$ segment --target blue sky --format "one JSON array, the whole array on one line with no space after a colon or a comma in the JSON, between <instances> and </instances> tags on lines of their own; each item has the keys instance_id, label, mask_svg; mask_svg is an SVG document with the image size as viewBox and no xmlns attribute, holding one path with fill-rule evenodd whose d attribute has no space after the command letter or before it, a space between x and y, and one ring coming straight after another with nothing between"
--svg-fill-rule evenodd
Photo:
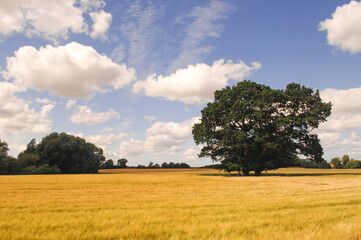
<instances>
[{"instance_id":1,"label":"blue sky","mask_svg":"<svg viewBox=\"0 0 361 240\"><path fill-rule=\"evenodd\" d=\"M317 131L324 149L326 159L347 154L356 159L361 159L361 3L357 1L326 0L314 1L219 0L201 1L131 1L99 0L7 0L0 3L0 63L1 67L0 86L0 138L8 142L12 155L17 155L33 137L38 141L51 132L65 132L83 137L104 149L106 157L115 160L124 157L129 160L129 165L169 162L186 162L192 166L211 164L210 160L197 158L199 147L194 144L191 133L192 125L197 121L205 104L212 100L212 93L216 90L246 79L281 89L293 81L320 90L322 99L333 102L333 112L327 123L321 125Z\"/></svg>"}]
</instances>

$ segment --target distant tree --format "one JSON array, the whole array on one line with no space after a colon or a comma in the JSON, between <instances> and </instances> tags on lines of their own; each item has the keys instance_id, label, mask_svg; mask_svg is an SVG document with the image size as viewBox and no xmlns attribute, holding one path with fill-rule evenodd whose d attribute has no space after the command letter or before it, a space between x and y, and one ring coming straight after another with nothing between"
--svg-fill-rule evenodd
<instances>
[{"instance_id":1,"label":"distant tree","mask_svg":"<svg viewBox=\"0 0 361 240\"><path fill-rule=\"evenodd\" d=\"M156 164L154 164L152 168L156 169L161 167L160 166L157 162Z\"/></svg>"},{"instance_id":2,"label":"distant tree","mask_svg":"<svg viewBox=\"0 0 361 240\"><path fill-rule=\"evenodd\" d=\"M139 168L146 168L146 166L140 164L136 167Z\"/></svg>"},{"instance_id":3,"label":"distant tree","mask_svg":"<svg viewBox=\"0 0 361 240\"><path fill-rule=\"evenodd\" d=\"M9 174L8 168L10 162L10 165L12 165L12 159L9 159L8 156L8 149L9 151L8 145L5 141L1 141L1 138L0 140L0 174ZM11 166L9 167L11 168Z\"/></svg>"},{"instance_id":4,"label":"distant tree","mask_svg":"<svg viewBox=\"0 0 361 240\"><path fill-rule=\"evenodd\" d=\"M333 168L340 168L344 167L342 165L341 159L339 157L335 157L331 159L330 163Z\"/></svg>"},{"instance_id":5,"label":"distant tree","mask_svg":"<svg viewBox=\"0 0 361 240\"><path fill-rule=\"evenodd\" d=\"M188 164L184 163L180 163L179 166L179 168L190 168L190 166Z\"/></svg>"},{"instance_id":6,"label":"distant tree","mask_svg":"<svg viewBox=\"0 0 361 240\"><path fill-rule=\"evenodd\" d=\"M174 162L170 162L168 165L168 168L175 168L175 163Z\"/></svg>"},{"instance_id":7,"label":"distant tree","mask_svg":"<svg viewBox=\"0 0 361 240\"><path fill-rule=\"evenodd\" d=\"M122 158L118 160L117 163L117 167L122 168L127 168L126 163L129 161L127 159L123 158Z\"/></svg>"},{"instance_id":8,"label":"distant tree","mask_svg":"<svg viewBox=\"0 0 361 240\"><path fill-rule=\"evenodd\" d=\"M344 155L342 158L341 163L342 161L342 165L345 169L347 164L350 160L350 157L348 155Z\"/></svg>"},{"instance_id":9,"label":"distant tree","mask_svg":"<svg viewBox=\"0 0 361 240\"><path fill-rule=\"evenodd\" d=\"M110 160L107 160L103 163L102 163L100 168L105 169L110 169L114 168L114 163L112 159L108 159Z\"/></svg>"},{"instance_id":10,"label":"distant tree","mask_svg":"<svg viewBox=\"0 0 361 240\"><path fill-rule=\"evenodd\" d=\"M193 136L196 144L203 144L199 157L209 157L214 161L220 161L222 169L228 172L235 171L248 175L250 171L254 171L257 176L264 170L271 170L283 167L292 166L297 155L301 154L317 162L322 162L323 150L317 135L310 131L317 128L321 122L324 122L331 112L331 103L323 103L320 97L319 91L293 83L288 85L285 90L274 90L267 86L248 81L243 81L232 87L227 87L221 90L216 91L214 95L214 102L209 103L202 111L201 121L193 126Z\"/></svg>"},{"instance_id":11,"label":"distant tree","mask_svg":"<svg viewBox=\"0 0 361 240\"><path fill-rule=\"evenodd\" d=\"M352 161L351 159L348 163L347 161L346 168L352 169L356 169L361 168L361 161L352 159Z\"/></svg>"},{"instance_id":12,"label":"distant tree","mask_svg":"<svg viewBox=\"0 0 361 240\"><path fill-rule=\"evenodd\" d=\"M47 164L51 167L58 166L62 173L97 173L100 164L105 161L102 149L95 146L94 144L86 142L85 139L63 133L59 134L55 132L43 138L41 142L36 147L36 152L39 156L39 159L36 163L37 168L42 165Z\"/></svg>"},{"instance_id":13,"label":"distant tree","mask_svg":"<svg viewBox=\"0 0 361 240\"><path fill-rule=\"evenodd\" d=\"M5 141L1 141L1 138L0 140L0 159L2 159L8 156L8 149L9 151L8 145Z\"/></svg>"},{"instance_id":14,"label":"distant tree","mask_svg":"<svg viewBox=\"0 0 361 240\"><path fill-rule=\"evenodd\" d=\"M324 160L320 162L315 162L311 160L307 159L300 159L298 156L295 161L294 167L310 168L314 168L329 169L331 168L330 164L326 161Z\"/></svg>"},{"instance_id":15,"label":"distant tree","mask_svg":"<svg viewBox=\"0 0 361 240\"><path fill-rule=\"evenodd\" d=\"M161 164L161 168L168 168L168 163L164 162Z\"/></svg>"},{"instance_id":16,"label":"distant tree","mask_svg":"<svg viewBox=\"0 0 361 240\"><path fill-rule=\"evenodd\" d=\"M148 168L152 168L154 164L153 162L150 162L148 166Z\"/></svg>"}]
</instances>

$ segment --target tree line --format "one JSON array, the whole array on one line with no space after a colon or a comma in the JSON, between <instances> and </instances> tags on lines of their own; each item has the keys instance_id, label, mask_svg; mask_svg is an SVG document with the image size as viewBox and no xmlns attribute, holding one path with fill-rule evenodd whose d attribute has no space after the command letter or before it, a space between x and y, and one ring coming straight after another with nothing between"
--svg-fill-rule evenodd
<instances>
[{"instance_id":1,"label":"tree line","mask_svg":"<svg viewBox=\"0 0 361 240\"><path fill-rule=\"evenodd\" d=\"M8 144L0 139L0 174L56 174L93 173L97 173L99 168L105 169L120 168L127 168L128 160L124 158L118 159L116 165L112 159L106 160L103 154L103 150L92 143L86 142L85 139L64 133L58 133L54 132L46 136L38 143L33 138L27 145L26 149L18 154L17 158L8 155ZM147 166L143 165L139 165L135 167L131 166L129 168L190 168L189 164L183 163L164 162L160 165L156 163L150 162Z\"/></svg>"},{"instance_id":2,"label":"tree line","mask_svg":"<svg viewBox=\"0 0 361 240\"><path fill-rule=\"evenodd\" d=\"M86 142L85 139L63 133L58 133L54 132L43 138L40 143L36 143L35 139L31 140L24 151L20 152L17 158L8 155L9 148L7 143L0 140L0 174L52 174L93 173L97 173L100 166L105 160L103 154L103 150L92 143Z\"/></svg>"},{"instance_id":3,"label":"tree line","mask_svg":"<svg viewBox=\"0 0 361 240\"><path fill-rule=\"evenodd\" d=\"M349 155L343 155L343 157L342 158L338 157L335 157L331 159L330 163L331 167L339 169L345 168L343 169L360 169L361 167L361 162L360 160L356 160L352 158L349 157Z\"/></svg>"},{"instance_id":4,"label":"tree line","mask_svg":"<svg viewBox=\"0 0 361 240\"><path fill-rule=\"evenodd\" d=\"M189 164L184 163L164 162L160 165L157 163L150 162L148 165L144 165L140 164L136 166L127 166L126 164L128 161L124 158L117 160L117 164L114 164L114 160L110 159L101 164L100 168L103 169L108 169L127 168L147 168L151 169L168 168L191 168Z\"/></svg>"}]
</instances>

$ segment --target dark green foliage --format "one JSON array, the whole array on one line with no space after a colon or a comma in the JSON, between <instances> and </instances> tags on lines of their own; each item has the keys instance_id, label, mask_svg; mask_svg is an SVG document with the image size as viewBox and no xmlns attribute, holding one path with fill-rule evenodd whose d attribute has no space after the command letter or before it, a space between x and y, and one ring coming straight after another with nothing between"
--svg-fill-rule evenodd
<instances>
[{"instance_id":1,"label":"dark green foliage","mask_svg":"<svg viewBox=\"0 0 361 240\"><path fill-rule=\"evenodd\" d=\"M41 142L36 147L36 152L39 156L39 160L35 163L37 167L47 164L52 167L56 165L60 169L62 173L97 173L100 164L105 160L102 149L97 147L91 143L87 143L84 138L77 137L63 133L59 134L55 132L43 138Z\"/></svg>"},{"instance_id":2,"label":"dark green foliage","mask_svg":"<svg viewBox=\"0 0 361 240\"><path fill-rule=\"evenodd\" d=\"M361 162L360 160L356 160L352 158L351 157L351 161L350 158L348 155L344 155L342 158L336 157L332 158L330 162L333 168L337 168L339 169L343 168L352 169L357 169L361 168Z\"/></svg>"},{"instance_id":3,"label":"dark green foliage","mask_svg":"<svg viewBox=\"0 0 361 240\"><path fill-rule=\"evenodd\" d=\"M18 163L15 157L7 156L1 159L2 164L1 162L0 164L0 173L3 174L18 174L21 172L21 168Z\"/></svg>"},{"instance_id":4,"label":"dark green foliage","mask_svg":"<svg viewBox=\"0 0 361 240\"><path fill-rule=\"evenodd\" d=\"M128 160L124 158L122 158L118 160L117 163L117 167L120 168L127 168L126 163L127 165Z\"/></svg>"},{"instance_id":5,"label":"dark green foliage","mask_svg":"<svg viewBox=\"0 0 361 240\"><path fill-rule=\"evenodd\" d=\"M32 166L36 165L37 162L39 162L39 155L38 155L35 153L26 153L26 151L22 152L18 155L18 162L21 168L24 169L30 166Z\"/></svg>"},{"instance_id":6,"label":"dark green foliage","mask_svg":"<svg viewBox=\"0 0 361 240\"><path fill-rule=\"evenodd\" d=\"M353 160L348 161L346 165L346 168L351 169L357 169L361 168L361 162L360 160L356 160L352 159Z\"/></svg>"},{"instance_id":7,"label":"dark green foliage","mask_svg":"<svg viewBox=\"0 0 361 240\"><path fill-rule=\"evenodd\" d=\"M295 167L310 168L328 169L332 168L331 167L330 164L326 161L324 160L320 162L310 161L312 160L307 159L303 159L297 158L295 161L294 165Z\"/></svg>"},{"instance_id":8,"label":"dark green foliage","mask_svg":"<svg viewBox=\"0 0 361 240\"><path fill-rule=\"evenodd\" d=\"M168 163L164 162L161 164L161 168L168 168Z\"/></svg>"},{"instance_id":9,"label":"dark green foliage","mask_svg":"<svg viewBox=\"0 0 361 240\"><path fill-rule=\"evenodd\" d=\"M184 163L176 163L170 162L169 164L165 162L163 163L162 163L160 167L163 168L190 168L190 166L188 164Z\"/></svg>"},{"instance_id":10,"label":"dark green foliage","mask_svg":"<svg viewBox=\"0 0 361 240\"><path fill-rule=\"evenodd\" d=\"M335 157L331 159L330 164L332 164L332 167L335 168L343 168L341 160L339 157Z\"/></svg>"},{"instance_id":11,"label":"dark green foliage","mask_svg":"<svg viewBox=\"0 0 361 240\"><path fill-rule=\"evenodd\" d=\"M33 139L27 144L27 147L25 151L23 152L28 153L36 154L36 141L37 140Z\"/></svg>"},{"instance_id":12,"label":"dark green foliage","mask_svg":"<svg viewBox=\"0 0 361 240\"><path fill-rule=\"evenodd\" d=\"M108 159L110 160L107 160L101 164L100 168L103 169L113 169L115 167L114 164L113 160L112 159Z\"/></svg>"},{"instance_id":13,"label":"dark green foliage","mask_svg":"<svg viewBox=\"0 0 361 240\"><path fill-rule=\"evenodd\" d=\"M350 160L350 157L347 155L345 155L343 156L341 162L342 160L342 165L345 169L347 165L347 164Z\"/></svg>"},{"instance_id":14,"label":"dark green foliage","mask_svg":"<svg viewBox=\"0 0 361 240\"><path fill-rule=\"evenodd\" d=\"M248 175L250 171L254 171L258 175L264 170L270 170L293 165L297 155L301 154L316 162L322 162L323 149L316 134L311 134L310 130L318 127L320 122L324 122L331 112L331 103L323 103L318 92L295 83L289 84L285 90L274 90L267 86L244 80L233 87L227 87L215 92L214 102L208 104L202 111L201 122L194 125L193 130L193 136L196 143L204 145L199 155L201 157L209 157L215 161L221 161L221 168L227 172L236 171Z\"/></svg>"},{"instance_id":15,"label":"dark green foliage","mask_svg":"<svg viewBox=\"0 0 361 240\"><path fill-rule=\"evenodd\" d=\"M60 174L61 172L61 171L56 165L52 166L52 167L47 164L45 164L37 167L33 165L25 168L23 171L23 174Z\"/></svg>"},{"instance_id":16,"label":"dark green foliage","mask_svg":"<svg viewBox=\"0 0 361 240\"><path fill-rule=\"evenodd\" d=\"M1 141L1 138L0 140L0 159L2 159L8 156L8 149L9 151L8 145L5 141Z\"/></svg>"}]
</instances>

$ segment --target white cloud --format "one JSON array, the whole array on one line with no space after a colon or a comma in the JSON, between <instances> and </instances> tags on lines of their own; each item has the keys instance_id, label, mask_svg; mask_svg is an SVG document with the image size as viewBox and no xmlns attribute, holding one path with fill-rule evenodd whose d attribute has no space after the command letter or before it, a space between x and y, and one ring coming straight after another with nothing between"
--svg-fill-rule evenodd
<instances>
[{"instance_id":1,"label":"white cloud","mask_svg":"<svg viewBox=\"0 0 361 240\"><path fill-rule=\"evenodd\" d=\"M121 142L119 150L121 151L119 152L121 157L139 156L143 156L144 154L144 141L138 140L132 139L129 140L131 141Z\"/></svg>"},{"instance_id":2,"label":"white cloud","mask_svg":"<svg viewBox=\"0 0 361 240\"><path fill-rule=\"evenodd\" d=\"M327 122L321 124L317 131L328 132L335 132L340 131L353 130L357 129L361 127L361 87L359 88L350 89L346 90L326 89L320 92L321 97L323 101L327 102L331 101L333 105L332 107L331 116L327 120Z\"/></svg>"},{"instance_id":3,"label":"white cloud","mask_svg":"<svg viewBox=\"0 0 361 240\"><path fill-rule=\"evenodd\" d=\"M76 104L76 101L74 100L68 100L65 106L65 109L68 110L72 109Z\"/></svg>"},{"instance_id":4,"label":"white cloud","mask_svg":"<svg viewBox=\"0 0 361 240\"><path fill-rule=\"evenodd\" d=\"M183 154L185 158L186 161L193 160L197 160L199 159L198 154L200 151L200 149L195 147L190 147L192 148L188 148Z\"/></svg>"},{"instance_id":5,"label":"white cloud","mask_svg":"<svg viewBox=\"0 0 361 240\"><path fill-rule=\"evenodd\" d=\"M345 154L347 154L354 158L359 159L361 158L361 139L359 135L355 132L352 132L348 134L334 133L319 133L318 135L322 145L324 147L326 154L329 158L330 159L333 157L340 157Z\"/></svg>"},{"instance_id":6,"label":"white cloud","mask_svg":"<svg viewBox=\"0 0 361 240\"><path fill-rule=\"evenodd\" d=\"M192 140L192 128L195 123L199 121L199 118L196 117L180 123L170 122L158 122L154 123L151 127L146 130L146 136L145 149L149 152L157 154L161 154L168 153L176 151L180 151L181 149L180 147L184 144L186 140Z\"/></svg>"},{"instance_id":7,"label":"white cloud","mask_svg":"<svg viewBox=\"0 0 361 240\"><path fill-rule=\"evenodd\" d=\"M112 20L112 15L101 10L102 11L97 12L93 12L89 13L90 16L94 23L92 26L93 30L90 34L90 36L94 39L98 38L105 39L107 38L106 34L109 28L110 24Z\"/></svg>"},{"instance_id":8,"label":"white cloud","mask_svg":"<svg viewBox=\"0 0 361 240\"><path fill-rule=\"evenodd\" d=\"M94 0L90 1L86 0L54 0L50 1L46 0L4 0L0 2L0 35L9 36L15 33L23 33L29 37L39 36L57 43L61 39L67 39L70 33L82 33L89 34L88 25L83 15L84 15L91 11L102 11L104 10L99 10L105 6L104 1ZM90 33L93 38L98 36L102 37L109 26L111 18L107 12L107 17L98 18L91 16L94 22L93 28L93 32ZM76 6L80 4L80 8Z\"/></svg>"},{"instance_id":9,"label":"white cloud","mask_svg":"<svg viewBox=\"0 0 361 240\"><path fill-rule=\"evenodd\" d=\"M62 46L54 47L49 45L42 47L38 50L30 46L24 46L15 52L15 56L7 58L7 71L2 73L6 79L14 79L14 83L18 85L34 89L38 91L49 91L53 94L62 97L85 98L90 98L94 96L95 92L104 92L108 91L107 86L116 89L121 88L135 79L135 70L124 65L119 65L113 62L109 58L104 55L99 54L96 50L89 46L85 46L75 42Z\"/></svg>"},{"instance_id":10,"label":"white cloud","mask_svg":"<svg viewBox=\"0 0 361 240\"><path fill-rule=\"evenodd\" d=\"M335 147L339 146L339 142L341 138L341 134L337 132L332 132L330 133L319 133L317 134L320 140L323 147L326 148L335 148Z\"/></svg>"},{"instance_id":11,"label":"white cloud","mask_svg":"<svg viewBox=\"0 0 361 240\"><path fill-rule=\"evenodd\" d=\"M115 143L115 141L128 137L128 134L126 133L120 133L116 134L106 134L90 135L84 138L87 140L87 141L95 144L100 146L103 145L107 146L111 145Z\"/></svg>"},{"instance_id":12,"label":"white cloud","mask_svg":"<svg viewBox=\"0 0 361 240\"><path fill-rule=\"evenodd\" d=\"M51 104L55 105L58 104L54 101L50 101L49 99L43 98L44 99L37 98L36 101L37 103L46 104Z\"/></svg>"},{"instance_id":13,"label":"white cloud","mask_svg":"<svg viewBox=\"0 0 361 240\"><path fill-rule=\"evenodd\" d=\"M80 105L70 118L71 121L75 123L83 123L87 125L93 125L102 123L107 121L112 118L119 119L120 117L119 113L118 113L112 109L111 109L107 112L96 112L91 110L88 106Z\"/></svg>"},{"instance_id":14,"label":"white cloud","mask_svg":"<svg viewBox=\"0 0 361 240\"><path fill-rule=\"evenodd\" d=\"M50 120L48 115L54 107L54 104L47 104L42 106L41 110L37 112L29 106L29 102L19 98L15 94L22 90L13 84L8 82L0 82L0 100L2 104L0 106L0 135L23 135L25 136L31 134L45 134L49 132L51 127L52 121Z\"/></svg>"},{"instance_id":15,"label":"white cloud","mask_svg":"<svg viewBox=\"0 0 361 240\"><path fill-rule=\"evenodd\" d=\"M349 51L351 53L356 53L361 51L361 2L355 1L351 1L350 3L342 6L337 7L335 11L332 15L332 19L327 19L319 23L319 31L327 31L327 39L329 44L337 47L345 51Z\"/></svg>"},{"instance_id":16,"label":"white cloud","mask_svg":"<svg viewBox=\"0 0 361 240\"><path fill-rule=\"evenodd\" d=\"M226 62L222 59L214 62L212 66L202 63L194 65L190 65L186 68L177 70L175 73L164 77L161 75L157 77L154 75L150 76L144 81L138 81L134 84L133 91L136 92L144 91L145 95L152 97L162 97L171 100L181 101L188 104L200 104L208 102L212 99L214 91L222 88L228 85L230 79L237 80L241 80L250 75L252 71L260 69L261 64L257 62L252 63L252 67L247 65L241 61L234 63L231 60Z\"/></svg>"},{"instance_id":17,"label":"white cloud","mask_svg":"<svg viewBox=\"0 0 361 240\"><path fill-rule=\"evenodd\" d=\"M212 48L211 46L201 46L203 41L208 38L218 38L223 30L223 26L219 22L219 20L227 18L234 12L234 7L228 3L224 1L212 0L209 4L203 7L197 7L193 8L190 14L184 18L178 18L179 23L185 22L188 18L192 19L192 22L186 27L185 32L185 37L182 44L178 58L173 61L169 67L169 71L172 72L181 67L183 67L189 64L193 64L201 60L202 56L210 52Z\"/></svg>"},{"instance_id":18,"label":"white cloud","mask_svg":"<svg viewBox=\"0 0 361 240\"><path fill-rule=\"evenodd\" d=\"M147 115L143 116L143 118L150 122L154 121L155 120L155 116L150 116Z\"/></svg>"}]
</instances>

